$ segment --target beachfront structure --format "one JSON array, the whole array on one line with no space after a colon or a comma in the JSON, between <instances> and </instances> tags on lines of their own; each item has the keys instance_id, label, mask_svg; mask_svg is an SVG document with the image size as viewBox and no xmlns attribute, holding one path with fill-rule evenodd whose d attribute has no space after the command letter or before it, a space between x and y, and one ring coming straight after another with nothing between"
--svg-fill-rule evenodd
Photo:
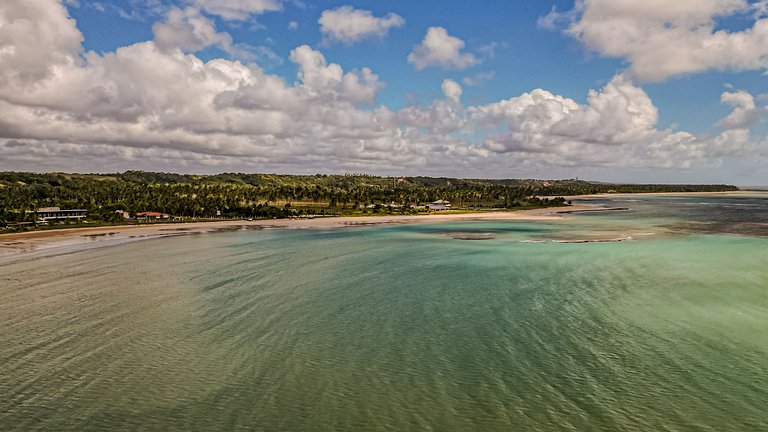
<instances>
[{"instance_id":1,"label":"beachfront structure","mask_svg":"<svg viewBox=\"0 0 768 432\"><path fill-rule=\"evenodd\" d=\"M166 219L170 218L170 215L165 213L155 212L138 212L135 214L137 218L150 219Z\"/></svg>"},{"instance_id":2,"label":"beachfront structure","mask_svg":"<svg viewBox=\"0 0 768 432\"><path fill-rule=\"evenodd\" d=\"M47 207L45 208L40 208L35 212L34 212L38 220L46 222L50 220L69 219L84 219L87 215L87 210L83 209L79 209L63 210L58 207Z\"/></svg>"},{"instance_id":3,"label":"beachfront structure","mask_svg":"<svg viewBox=\"0 0 768 432\"><path fill-rule=\"evenodd\" d=\"M437 201L430 203L432 204L427 204L427 208L431 211L440 211L449 210L451 209L451 205L449 201L443 200L437 200Z\"/></svg>"},{"instance_id":4,"label":"beachfront structure","mask_svg":"<svg viewBox=\"0 0 768 432\"><path fill-rule=\"evenodd\" d=\"M402 205L392 202L389 204L371 204L365 207L366 209L387 208L394 210L398 210L402 209Z\"/></svg>"}]
</instances>

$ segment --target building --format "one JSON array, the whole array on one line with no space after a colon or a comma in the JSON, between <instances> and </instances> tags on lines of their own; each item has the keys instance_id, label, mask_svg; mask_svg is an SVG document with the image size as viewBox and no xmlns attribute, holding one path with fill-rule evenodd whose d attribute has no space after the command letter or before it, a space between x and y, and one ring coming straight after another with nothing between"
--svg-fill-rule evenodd
<instances>
[{"instance_id":1,"label":"building","mask_svg":"<svg viewBox=\"0 0 768 432\"><path fill-rule=\"evenodd\" d=\"M130 215L129 212L122 210L116 210L115 213L125 219L130 219Z\"/></svg>"},{"instance_id":2,"label":"building","mask_svg":"<svg viewBox=\"0 0 768 432\"><path fill-rule=\"evenodd\" d=\"M439 200L425 206L431 211L440 211L449 210L451 209L451 205L449 201L443 200Z\"/></svg>"},{"instance_id":3,"label":"building","mask_svg":"<svg viewBox=\"0 0 768 432\"><path fill-rule=\"evenodd\" d=\"M168 214L157 212L138 212L135 214L137 218L150 219L166 219L170 218L170 215Z\"/></svg>"},{"instance_id":4,"label":"building","mask_svg":"<svg viewBox=\"0 0 768 432\"><path fill-rule=\"evenodd\" d=\"M58 207L47 207L45 208L39 208L35 213L36 217L41 221L45 221L63 219L84 219L87 215L87 210L83 209L62 210Z\"/></svg>"},{"instance_id":5,"label":"building","mask_svg":"<svg viewBox=\"0 0 768 432\"><path fill-rule=\"evenodd\" d=\"M380 209L387 208L389 209L398 211L402 209L403 207L402 205L392 202L389 204L371 204L365 207L367 209Z\"/></svg>"}]
</instances>

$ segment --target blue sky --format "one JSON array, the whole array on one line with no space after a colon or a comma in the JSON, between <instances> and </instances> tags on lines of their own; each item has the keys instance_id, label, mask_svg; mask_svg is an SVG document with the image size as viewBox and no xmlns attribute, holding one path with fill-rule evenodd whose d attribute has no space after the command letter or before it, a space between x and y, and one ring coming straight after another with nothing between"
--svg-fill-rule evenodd
<instances>
[{"instance_id":1,"label":"blue sky","mask_svg":"<svg viewBox=\"0 0 768 432\"><path fill-rule=\"evenodd\" d=\"M537 21L555 8L565 11L573 7L573 1L480 1L453 2L423 0L418 2L344 1L325 1L285 3L283 12L260 15L245 23L231 23L212 15L219 29L228 31L237 42L269 47L285 62L281 66L267 60L259 64L291 81L295 77L297 66L284 61L292 49L303 44L321 46L322 37L317 21L322 11L349 4L381 16L392 11L406 19L406 25L385 37L350 46L336 43L319 47L328 60L350 69L369 67L378 73L387 84L378 101L394 108L409 104L408 94L418 95L425 100L430 100L441 93L440 84L445 77L457 80L485 73L494 73L494 78L479 86L465 88L465 95L471 102L486 103L541 87L583 102L589 89L601 86L627 66L623 59L603 57L590 52L560 32L538 28ZM768 83L761 70L735 73L702 73L644 86L662 113L662 125L676 125L698 133L710 132L713 124L728 113L728 108L720 104L720 95L727 84L757 94L768 92ZM93 2L81 0L78 7L69 7L70 14L78 20L78 26L86 35L83 47L103 53L122 46L153 39L151 24L159 17L131 1ZM485 57L482 65L458 71L432 69L415 72L406 60L411 48L421 40L429 26L442 26L467 43L467 49ZM730 22L722 21L719 25L733 29L743 28L749 21L740 16ZM214 48L200 54L204 60L228 55ZM120 16L118 7L138 14L137 19L127 19ZM492 44L495 54L492 59L481 51ZM103 12L94 8L94 4L112 4ZM298 24L297 30L287 29L291 20Z\"/></svg>"},{"instance_id":2,"label":"blue sky","mask_svg":"<svg viewBox=\"0 0 768 432\"><path fill-rule=\"evenodd\" d=\"M61 49L73 77L85 74L106 81L81 90L84 94L107 93L116 118L86 107L56 103L56 90L73 83L49 72L34 87L20 79L30 71L8 71L7 83L19 78L18 91L40 105L37 111L17 114L26 123L0 138L13 142L0 169L33 165L48 169L94 171L88 160L108 158L107 169L137 168L203 172L233 171L324 172L364 171L379 174L420 174L489 177L564 177L573 172L598 180L768 183L763 164L768 141L765 108L768 99L768 49L760 48L768 38L768 2L740 0L682 0L673 6L660 0L512 1L418 2L255 0L176 0L67 1L59 7L57 0L10 0L5 16L32 14L51 34L39 43L60 44L55 31L82 33L79 53L72 43ZM221 116L220 122L202 131L198 119L167 118L179 97L169 93L166 100L147 102L158 91L149 87L146 68L133 75L112 72L115 63L127 61L126 48L156 50L156 65L166 59L194 59L211 64L221 61L251 69L250 87L232 82L210 94L211 81L197 81L190 94L200 91L200 103L211 105L207 117ZM268 98L307 98L293 104L319 104L329 112L266 108L263 100L245 105L221 105L222 92L248 98L264 75L282 80ZM35 122L72 119L60 128L108 130L117 137L100 141L94 133L72 132L58 137ZM456 42L464 45L441 60L426 48L421 60L410 60L431 30L435 28L435 51ZM14 20L0 26L0 44L35 44L12 34ZM122 94L123 85L147 96L130 103ZM5 103L28 108L34 103L6 96ZM340 83L347 78L368 84L351 90ZM84 157L77 160L60 155L82 148ZM121 104L136 104L143 115L124 117L134 106ZM356 33L344 40L332 35L351 29ZM188 31L194 23L205 27L206 34ZM46 151L54 154L42 162L33 155ZM129 123L137 138L122 138ZM713 41L733 47L709 51ZM261 128L251 126L265 119L277 123ZM320 57L323 70L306 69ZM378 77L367 83L364 69ZM55 71L53 63L33 66ZM310 84L310 73L325 77ZM365 122L383 125L367 131ZM341 67L341 75L334 75L333 63ZM0 55L0 65L14 59ZM323 24L324 13L336 19Z\"/></svg>"}]
</instances>

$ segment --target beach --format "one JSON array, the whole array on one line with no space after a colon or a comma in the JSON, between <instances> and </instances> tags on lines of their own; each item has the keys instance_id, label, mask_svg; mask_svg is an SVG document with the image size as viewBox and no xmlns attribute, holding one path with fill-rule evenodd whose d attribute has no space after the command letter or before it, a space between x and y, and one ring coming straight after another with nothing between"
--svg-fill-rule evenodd
<instances>
[{"instance_id":1,"label":"beach","mask_svg":"<svg viewBox=\"0 0 768 432\"><path fill-rule=\"evenodd\" d=\"M480 213L435 213L420 215L384 215L364 216L242 220L187 223L159 223L132 225L124 225L33 231L18 233L0 234L0 257L19 256L63 250L76 250L118 244L137 240L226 231L256 229L328 229L385 224L437 223L444 222L477 221L550 221L562 219L566 213L593 210L594 206L573 205L565 207L556 207L515 211L492 211Z\"/></svg>"}]
</instances>

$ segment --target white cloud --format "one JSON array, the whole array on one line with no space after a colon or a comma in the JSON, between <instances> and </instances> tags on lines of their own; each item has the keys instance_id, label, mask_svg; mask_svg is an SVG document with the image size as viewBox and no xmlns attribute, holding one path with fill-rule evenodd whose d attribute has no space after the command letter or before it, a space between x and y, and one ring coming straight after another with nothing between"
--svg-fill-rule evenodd
<instances>
[{"instance_id":1,"label":"white cloud","mask_svg":"<svg viewBox=\"0 0 768 432\"><path fill-rule=\"evenodd\" d=\"M631 76L640 81L661 81L674 76L711 70L756 70L768 68L768 19L761 19L762 2L752 5L746 0L649 0L640 2L632 0L580 0L572 11L564 13L553 12L539 21L541 27L551 27L563 22L568 23L566 32L579 40L588 48L606 56L624 58L629 62ZM756 13L752 27L739 31L720 30L717 26L717 19L746 14Z\"/></svg>"},{"instance_id":2,"label":"white cloud","mask_svg":"<svg viewBox=\"0 0 768 432\"><path fill-rule=\"evenodd\" d=\"M375 17L371 11L356 9L350 6L342 6L334 9L323 11L318 21L325 42L336 41L348 44L352 44L365 38L374 36L381 37L385 36L391 28L403 27L405 20L397 14L389 13L383 17Z\"/></svg>"},{"instance_id":3,"label":"white cloud","mask_svg":"<svg viewBox=\"0 0 768 432\"><path fill-rule=\"evenodd\" d=\"M552 6L550 13L537 19L537 27L543 29L555 31L562 28L566 28L573 23L581 12L583 11L583 0L576 0L574 9L564 12L557 11L556 7Z\"/></svg>"},{"instance_id":4,"label":"white cloud","mask_svg":"<svg viewBox=\"0 0 768 432\"><path fill-rule=\"evenodd\" d=\"M290 21L287 26L287 29L293 31L294 31L298 30L299 26L298 22L294 21Z\"/></svg>"},{"instance_id":5,"label":"white cloud","mask_svg":"<svg viewBox=\"0 0 768 432\"><path fill-rule=\"evenodd\" d=\"M489 134L484 143L487 149L495 153L507 153L525 156L538 155L551 163L582 166L638 166L647 165L684 167L701 158L704 145L689 134L655 129L659 114L648 95L624 76L616 77L600 91L590 91L586 104L579 104L571 99L538 89L520 96L495 103L470 108L472 120L493 130L503 127L502 131Z\"/></svg>"},{"instance_id":6,"label":"white cloud","mask_svg":"<svg viewBox=\"0 0 768 432\"><path fill-rule=\"evenodd\" d=\"M454 81L449 79L447 79L442 82L441 88L446 98L452 101L457 104L459 104L463 91L460 85Z\"/></svg>"},{"instance_id":7,"label":"white cloud","mask_svg":"<svg viewBox=\"0 0 768 432\"><path fill-rule=\"evenodd\" d=\"M414 65L417 71L431 66L436 66L453 69L463 69L481 63L473 54L461 52L465 45L464 41L460 39L449 35L446 29L441 27L430 27L421 43L415 46L408 57L408 62Z\"/></svg>"},{"instance_id":8,"label":"white cloud","mask_svg":"<svg viewBox=\"0 0 768 432\"><path fill-rule=\"evenodd\" d=\"M481 46L477 48L477 52L481 54L485 59L491 59L495 58L497 49L500 47L506 48L508 44L504 43L500 43L495 41L489 43Z\"/></svg>"},{"instance_id":9,"label":"white cloud","mask_svg":"<svg viewBox=\"0 0 768 432\"><path fill-rule=\"evenodd\" d=\"M183 10L173 6L167 13L164 21L153 24L152 28L155 36L154 42L160 49L166 51L178 48L185 52L196 52L211 46L216 46L233 57L242 60L259 60L263 63L274 64L279 64L283 62L270 48L263 46L255 47L243 44L234 44L231 35L225 32L217 32L214 22L202 15L198 9L190 7Z\"/></svg>"},{"instance_id":10,"label":"white cloud","mask_svg":"<svg viewBox=\"0 0 768 432\"><path fill-rule=\"evenodd\" d=\"M745 91L738 91L736 92L724 92L721 96L721 102L730 105L734 107L733 111L726 117L717 123L717 126L723 129L748 129L761 120L762 110L757 107L753 95Z\"/></svg>"},{"instance_id":11,"label":"white cloud","mask_svg":"<svg viewBox=\"0 0 768 432\"><path fill-rule=\"evenodd\" d=\"M474 75L465 77L462 79L462 83L468 86L479 86L494 79L495 77L495 71L490 71L488 72L483 72L475 74Z\"/></svg>"},{"instance_id":12,"label":"white cloud","mask_svg":"<svg viewBox=\"0 0 768 432\"><path fill-rule=\"evenodd\" d=\"M0 13L0 76L0 88L9 88L13 86L31 84L56 73L54 65L64 65L75 66L79 61L79 55L82 51L83 36L76 28L74 20L68 17L65 7L58 3L47 0L30 0L21 2L5 2Z\"/></svg>"},{"instance_id":13,"label":"white cloud","mask_svg":"<svg viewBox=\"0 0 768 432\"><path fill-rule=\"evenodd\" d=\"M215 24L207 18L201 15L199 10L191 7L184 10L174 7L169 10L165 21L155 23L152 27L155 37L155 43L161 50L170 50L179 48L186 52L195 52L208 47L216 45L229 52L234 48L231 36L227 33L220 33L216 31Z\"/></svg>"},{"instance_id":14,"label":"white cloud","mask_svg":"<svg viewBox=\"0 0 768 432\"><path fill-rule=\"evenodd\" d=\"M243 21L249 18L249 16L262 14L268 12L273 12L282 10L282 0L195 0L195 5L209 13L220 17L227 20Z\"/></svg>"},{"instance_id":15,"label":"white cloud","mask_svg":"<svg viewBox=\"0 0 768 432\"><path fill-rule=\"evenodd\" d=\"M753 12L754 10L753 16L757 19L762 18L768 16L768 0L759 0L752 4Z\"/></svg>"},{"instance_id":16,"label":"white cloud","mask_svg":"<svg viewBox=\"0 0 768 432\"><path fill-rule=\"evenodd\" d=\"M308 90L312 94L318 94L323 93L327 95L331 93L336 97L356 103L373 103L382 84L379 81L379 77L368 68L364 68L359 72L349 72L345 74L338 64L327 64L326 60L322 53L313 49L305 44L291 51L290 60L300 66L298 77L304 89Z\"/></svg>"},{"instance_id":17,"label":"white cloud","mask_svg":"<svg viewBox=\"0 0 768 432\"><path fill-rule=\"evenodd\" d=\"M82 36L64 8L53 0L32 0L11 4L0 16L0 165L0 169L115 170L138 168L178 171L271 170L301 172L345 170L448 175L511 175L509 169L533 173L537 167L567 166L596 167L693 167L711 164L713 159L746 151L763 152L745 129L732 128L710 137L657 129L658 111L646 93L626 76L617 76L601 90L590 92L584 104L539 88L519 96L479 106L463 105L461 85L451 79L441 82L442 96L426 105L415 105L394 111L375 103L383 83L368 67L350 71L328 61L322 53L305 45L293 49L289 59L299 67L294 83L267 72L257 65L221 59L206 61L173 46L183 46L189 52L209 44L224 44L215 28L189 22L205 18L189 10L175 9L180 16L159 24L181 33L123 47L109 53L82 52ZM722 99L739 110L752 110L749 99L735 91ZM730 125L746 124L733 117ZM34 42L28 35L38 33Z\"/></svg>"}]
</instances>

